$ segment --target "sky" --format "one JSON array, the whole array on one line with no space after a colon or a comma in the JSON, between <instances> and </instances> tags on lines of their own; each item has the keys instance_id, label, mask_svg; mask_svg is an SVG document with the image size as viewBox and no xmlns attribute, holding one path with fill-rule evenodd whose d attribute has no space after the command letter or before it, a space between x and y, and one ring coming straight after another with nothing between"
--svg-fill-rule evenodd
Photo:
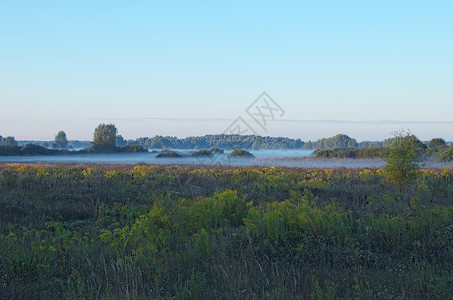
<instances>
[{"instance_id":1,"label":"sky","mask_svg":"<svg viewBox=\"0 0 453 300\"><path fill-rule=\"evenodd\" d=\"M344 133L359 140L382 140L403 127L425 140L438 136L453 141L453 1L167 1L0 1L0 136L14 136L19 140L52 140L59 130L64 130L69 139L90 140L98 123L114 123L125 139L156 135L185 136L223 133L237 117L242 117L258 134L299 138L305 141ZM265 90L282 109L283 114L268 122L264 129L255 123L246 110Z\"/></svg>"}]
</instances>

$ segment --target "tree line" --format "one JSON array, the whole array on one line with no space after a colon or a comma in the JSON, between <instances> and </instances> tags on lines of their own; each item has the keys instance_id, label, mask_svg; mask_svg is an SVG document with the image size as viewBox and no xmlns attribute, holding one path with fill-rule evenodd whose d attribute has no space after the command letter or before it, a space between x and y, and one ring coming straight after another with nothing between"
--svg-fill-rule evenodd
<instances>
[{"instance_id":1,"label":"tree line","mask_svg":"<svg viewBox=\"0 0 453 300\"><path fill-rule=\"evenodd\" d=\"M355 158L385 158L388 153L387 149L393 141L392 137L384 141L365 141L361 143L345 134L339 134L332 137L305 142L300 139L294 139L286 137L278 137L232 134L234 135L218 134L180 138L173 136L167 136L141 137L134 140L127 140L122 137L114 124L99 124L93 135L93 141L68 140L66 133L62 130L57 133L53 141L16 141L13 136L4 137L0 136L0 155L11 155L15 153L19 155L21 151L27 154L31 152L35 154L56 153L48 150L82 149L82 152L135 152L146 151L141 148L154 149L209 149L213 148L228 149L296 149L317 150L317 156L322 157ZM435 138L428 142L421 141L414 136L414 141L417 145L418 152L426 156L433 156L444 161L453 161L453 152L443 138ZM43 149L29 146L26 150L27 143L42 147Z\"/></svg>"},{"instance_id":2,"label":"tree line","mask_svg":"<svg viewBox=\"0 0 453 300\"><path fill-rule=\"evenodd\" d=\"M233 149L231 148L265 149L301 149L305 143L299 139L293 139L285 137L255 136L257 135L241 135L235 134L231 135L223 134L218 134L216 135L194 136L190 137L180 138L169 136L159 136L157 135L151 138L147 137L138 138L135 142L140 145L152 149L174 148L181 149L192 149L199 148L203 149L214 148Z\"/></svg>"},{"instance_id":3,"label":"tree line","mask_svg":"<svg viewBox=\"0 0 453 300\"><path fill-rule=\"evenodd\" d=\"M146 152L148 151L139 145L126 145L122 147L117 147L118 130L114 124L100 124L94 129L93 139L89 147L78 151L68 151L69 146L70 144L64 131L59 131L55 137L54 141L51 146L52 149L49 149L49 143L41 142L39 146L35 143L28 143L20 147L13 137L2 138L0 135L0 155L4 156L21 155L52 155L78 153L115 153Z\"/></svg>"}]
</instances>

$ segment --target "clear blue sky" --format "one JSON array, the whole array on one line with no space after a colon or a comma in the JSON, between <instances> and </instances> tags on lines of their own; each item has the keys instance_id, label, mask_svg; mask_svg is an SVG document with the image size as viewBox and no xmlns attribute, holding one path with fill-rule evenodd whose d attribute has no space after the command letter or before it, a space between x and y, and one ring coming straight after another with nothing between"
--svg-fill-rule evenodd
<instances>
[{"instance_id":1,"label":"clear blue sky","mask_svg":"<svg viewBox=\"0 0 453 300\"><path fill-rule=\"evenodd\" d=\"M289 136L307 140L344 132L358 139L384 139L403 126L425 140L438 135L453 141L453 1L165 1L0 1L0 136L12 135L19 139L52 139L58 130L65 130L69 139L91 139L94 127L101 122L114 122L125 139L159 134L181 136L221 133L263 91L267 91L285 110L284 121L270 123L266 135Z\"/></svg>"}]
</instances>

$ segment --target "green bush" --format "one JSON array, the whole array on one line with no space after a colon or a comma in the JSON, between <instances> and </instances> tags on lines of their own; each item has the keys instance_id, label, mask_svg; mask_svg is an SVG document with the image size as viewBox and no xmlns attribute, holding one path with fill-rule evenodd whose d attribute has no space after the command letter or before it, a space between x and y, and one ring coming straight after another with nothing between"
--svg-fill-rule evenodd
<instances>
[{"instance_id":1,"label":"green bush","mask_svg":"<svg viewBox=\"0 0 453 300\"><path fill-rule=\"evenodd\" d=\"M413 182L416 180L418 172L421 150L420 142L414 136L409 134L400 133L393 139L389 149L389 155L387 159L387 163L384 169L385 175L389 182L399 187Z\"/></svg>"}]
</instances>

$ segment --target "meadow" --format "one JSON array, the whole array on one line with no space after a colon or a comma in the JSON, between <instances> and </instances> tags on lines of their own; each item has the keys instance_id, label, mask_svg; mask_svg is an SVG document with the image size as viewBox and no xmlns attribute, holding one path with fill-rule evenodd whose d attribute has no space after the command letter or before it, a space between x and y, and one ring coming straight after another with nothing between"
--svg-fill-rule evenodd
<instances>
[{"instance_id":1,"label":"meadow","mask_svg":"<svg viewBox=\"0 0 453 300\"><path fill-rule=\"evenodd\" d=\"M398 188L386 182L381 169L318 169L255 167L217 167L86 164L1 164L0 169L0 299L230 299L234 298L255 299L404 299L408 298L447 299L453 294L453 168L420 170L415 183Z\"/></svg>"}]
</instances>

